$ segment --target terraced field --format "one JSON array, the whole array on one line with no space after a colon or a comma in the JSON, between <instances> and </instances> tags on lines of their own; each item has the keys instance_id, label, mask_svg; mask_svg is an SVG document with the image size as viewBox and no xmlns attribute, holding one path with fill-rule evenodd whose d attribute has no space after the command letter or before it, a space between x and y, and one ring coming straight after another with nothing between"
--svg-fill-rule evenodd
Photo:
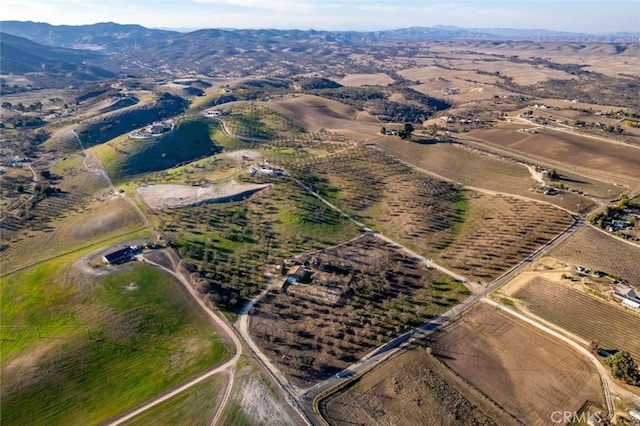
<instances>
[{"instance_id":1,"label":"terraced field","mask_svg":"<svg viewBox=\"0 0 640 426\"><path fill-rule=\"evenodd\" d=\"M432 253L447 246L453 239L462 221L466 206L464 197L458 188L451 184L414 171L385 153L373 149L363 148L356 148L339 155L311 160L301 164L292 164L289 169L292 174L321 195L368 225L381 231L424 254Z\"/></svg>"},{"instance_id":2,"label":"terraced field","mask_svg":"<svg viewBox=\"0 0 640 426\"><path fill-rule=\"evenodd\" d=\"M494 279L523 260L573 223L572 217L566 212L545 204L502 196L473 193L469 198L467 221L458 238L438 256L443 262L471 279L489 281Z\"/></svg>"},{"instance_id":3,"label":"terraced field","mask_svg":"<svg viewBox=\"0 0 640 426\"><path fill-rule=\"evenodd\" d=\"M513 295L526 304L529 311L591 342L597 342L602 348L629 351L635 360L640 360L640 337L637 332L640 328L640 315L625 309L620 308L583 293L546 279L540 278L533 278Z\"/></svg>"},{"instance_id":4,"label":"terraced field","mask_svg":"<svg viewBox=\"0 0 640 426\"><path fill-rule=\"evenodd\" d=\"M640 286L640 247L632 245L590 227L584 227L551 251L550 255L564 261L602 271L622 278L633 285Z\"/></svg>"}]
</instances>

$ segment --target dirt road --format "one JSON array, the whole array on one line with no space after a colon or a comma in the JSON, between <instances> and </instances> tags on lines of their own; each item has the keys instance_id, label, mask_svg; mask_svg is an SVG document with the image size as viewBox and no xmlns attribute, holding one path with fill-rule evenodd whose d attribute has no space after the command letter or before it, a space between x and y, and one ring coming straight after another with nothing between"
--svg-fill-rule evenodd
<instances>
[{"instance_id":1,"label":"dirt road","mask_svg":"<svg viewBox=\"0 0 640 426\"><path fill-rule=\"evenodd\" d=\"M212 420L212 424L218 424L230 397L233 388L235 375L234 373L237 362L241 358L243 348L242 343L233 329L227 322L222 319L207 305L203 301L191 284L187 277L181 272L175 263L173 258L171 258L173 269L170 269L144 258L145 263L160 269L175 277L207 316L221 329L228 335L234 346L235 354L230 360L223 364L199 375L176 388L160 395L149 401L107 423L112 426L119 425L164 402L206 379L207 378L227 370L230 378L221 400L217 405L218 409Z\"/></svg>"},{"instance_id":2,"label":"dirt road","mask_svg":"<svg viewBox=\"0 0 640 426\"><path fill-rule=\"evenodd\" d=\"M539 329L565 343L586 357L595 367L600 377L607 407L609 418L611 418L615 412L612 395L612 389L618 394L624 395L626 397L637 397L619 386L612 380L607 370L591 352L582 345L570 339L564 335L534 320L488 298L483 298L482 302L486 303L511 315Z\"/></svg>"}]
</instances>

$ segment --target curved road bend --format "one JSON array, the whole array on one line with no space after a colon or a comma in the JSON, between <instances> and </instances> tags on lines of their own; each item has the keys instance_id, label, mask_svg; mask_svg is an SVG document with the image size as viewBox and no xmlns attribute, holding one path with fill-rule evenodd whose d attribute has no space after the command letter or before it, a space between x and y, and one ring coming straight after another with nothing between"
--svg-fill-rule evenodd
<instances>
[{"instance_id":1,"label":"curved road bend","mask_svg":"<svg viewBox=\"0 0 640 426\"><path fill-rule=\"evenodd\" d=\"M535 261L564 240L582 224L583 220L575 220L574 223L557 236L520 263L495 280L488 286L481 291L473 294L459 304L433 320L399 336L376 349L351 366L339 373L309 388L303 393L301 401L305 406L305 411L313 413L319 396L328 396L337 388L356 376L361 376L381 363L398 351L414 343L419 339L423 339L433 333L459 318L462 314L487 295L513 278L529 263Z\"/></svg>"},{"instance_id":2,"label":"curved road bend","mask_svg":"<svg viewBox=\"0 0 640 426\"><path fill-rule=\"evenodd\" d=\"M299 404L298 399L303 391L299 388L291 383L260 349L255 343L251 337L248 328L249 313L251 309L273 286L269 286L245 305L239 314L236 322L236 326L240 334L255 356L269 372L286 395L290 405L306 423L307 425L311 425L314 418Z\"/></svg>"},{"instance_id":3,"label":"curved road bend","mask_svg":"<svg viewBox=\"0 0 640 426\"><path fill-rule=\"evenodd\" d=\"M229 379L227 386L221 401L218 405L217 413L213 417L212 424L216 424L220 419L223 412L230 397L234 382L234 371L237 361L241 358L243 348L242 343L231 326L215 314L211 308L207 306L191 285L189 281L177 267L175 271L158 264L147 259L144 259L145 263L158 268L174 276L183 286L193 299L201 308L204 313L220 328L229 336L232 341L235 348L235 354L230 360L225 363L191 379L174 389L160 395L125 413L106 423L112 426L119 425L170 399L191 387L212 376L228 369L230 370Z\"/></svg>"},{"instance_id":4,"label":"curved road bend","mask_svg":"<svg viewBox=\"0 0 640 426\"><path fill-rule=\"evenodd\" d=\"M546 333L565 343L586 357L595 367L600 378L610 419L614 416L615 410L611 393L611 387L615 388L616 392L621 393L628 394L629 392L623 389L610 379L608 371L598 360L593 354L582 345L554 330L532 319L502 305L485 297L482 301L513 316Z\"/></svg>"}]
</instances>

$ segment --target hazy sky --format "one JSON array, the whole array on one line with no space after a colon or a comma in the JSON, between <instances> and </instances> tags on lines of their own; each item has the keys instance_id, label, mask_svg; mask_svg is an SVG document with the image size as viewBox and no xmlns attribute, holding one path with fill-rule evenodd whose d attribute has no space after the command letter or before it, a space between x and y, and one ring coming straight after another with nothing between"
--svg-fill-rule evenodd
<instances>
[{"instance_id":1,"label":"hazy sky","mask_svg":"<svg viewBox=\"0 0 640 426\"><path fill-rule=\"evenodd\" d=\"M275 28L371 30L419 26L452 25L470 27L537 28L594 33L624 31L640 31L640 0L500 0L464 0L458 1L424 0L173 0L2 0L2 20L29 20L39 22L74 25L108 22L139 24L155 28Z\"/></svg>"}]
</instances>

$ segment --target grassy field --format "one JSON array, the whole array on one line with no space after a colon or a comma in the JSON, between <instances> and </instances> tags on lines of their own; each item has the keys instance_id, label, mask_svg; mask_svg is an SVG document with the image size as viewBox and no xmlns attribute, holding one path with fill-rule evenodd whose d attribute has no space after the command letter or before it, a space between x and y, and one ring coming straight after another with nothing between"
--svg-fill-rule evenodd
<instances>
[{"instance_id":1,"label":"grassy field","mask_svg":"<svg viewBox=\"0 0 640 426\"><path fill-rule=\"evenodd\" d=\"M182 163L190 161L219 152L220 149L211 138L211 134L214 130L214 126L204 119L190 119L178 122L174 131L166 135L158 137L145 139L132 139L125 135L116 138L105 144L92 148L91 151L96 154L113 180L119 181L139 174L167 169Z\"/></svg>"},{"instance_id":2,"label":"grassy field","mask_svg":"<svg viewBox=\"0 0 640 426\"><path fill-rule=\"evenodd\" d=\"M15 232L6 243L8 247L0 253L0 272L4 275L28 265L66 253L72 252L123 236L127 239L148 237L148 231L143 228L142 219L124 198L109 196L99 201L88 203L69 192L69 196L56 197L39 204L34 211L34 218L27 223L28 227ZM70 198L76 200L76 204L70 202Z\"/></svg>"},{"instance_id":3,"label":"grassy field","mask_svg":"<svg viewBox=\"0 0 640 426\"><path fill-rule=\"evenodd\" d=\"M481 304L457 322L432 338L431 347L433 355L525 425L548 425L551 414L560 407L569 411L579 411L588 400L602 407L603 397L598 375L594 367L581 355L528 325L515 320L507 314ZM565 304L568 298L557 298L556 309Z\"/></svg>"},{"instance_id":4,"label":"grassy field","mask_svg":"<svg viewBox=\"0 0 640 426\"><path fill-rule=\"evenodd\" d=\"M469 293L463 285L438 271L427 268L416 259L405 255L381 240L370 236L365 236L349 243L314 253L298 257L299 262L310 263L315 259L319 266L313 269L312 283L305 285L291 285L269 291L251 313L251 333L263 350L293 382L301 386L308 386L345 368L375 348L403 332L430 320L465 298Z\"/></svg>"},{"instance_id":5,"label":"grassy field","mask_svg":"<svg viewBox=\"0 0 640 426\"><path fill-rule=\"evenodd\" d=\"M133 426L158 425L177 426L175 425L188 426L207 426L209 418L225 385L225 376L221 374L212 377L194 386L177 396L135 418L125 424Z\"/></svg>"},{"instance_id":6,"label":"grassy field","mask_svg":"<svg viewBox=\"0 0 640 426\"><path fill-rule=\"evenodd\" d=\"M228 405L220 424L229 425L296 425L301 423L298 417L293 417L284 403L274 392L270 384L263 379L258 369L253 365L240 359L236 372L236 383Z\"/></svg>"},{"instance_id":7,"label":"grassy field","mask_svg":"<svg viewBox=\"0 0 640 426\"><path fill-rule=\"evenodd\" d=\"M1 349L2 381L2 424L97 424L149 398L222 360L226 353L224 346L201 315L190 304L173 279L152 268L136 264L127 266L119 273L102 276L87 276L74 269L75 256L66 256L4 278L2 284L2 345Z\"/></svg>"}]
</instances>

